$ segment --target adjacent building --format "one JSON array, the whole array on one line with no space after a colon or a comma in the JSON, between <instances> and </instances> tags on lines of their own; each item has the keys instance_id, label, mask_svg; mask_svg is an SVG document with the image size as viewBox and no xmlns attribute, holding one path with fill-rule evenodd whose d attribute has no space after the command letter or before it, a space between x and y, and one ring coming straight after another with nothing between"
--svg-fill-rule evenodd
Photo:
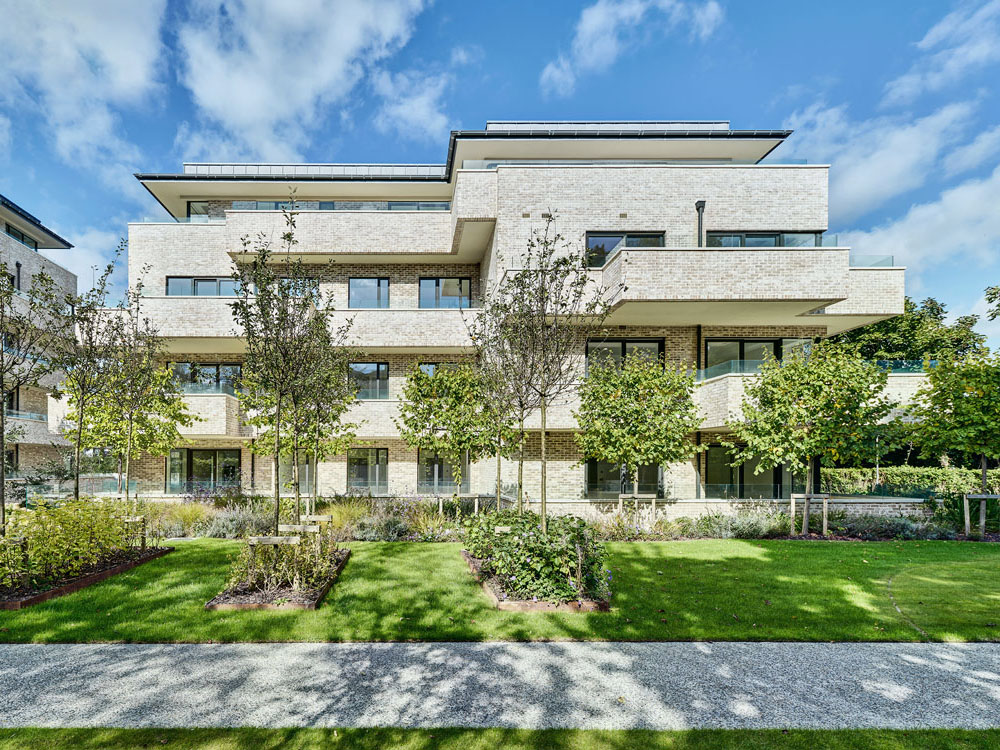
<instances>
[{"instance_id":1,"label":"adjacent building","mask_svg":"<svg viewBox=\"0 0 1000 750\"><path fill-rule=\"evenodd\" d=\"M70 249L72 245L46 226L37 218L6 197L0 195L0 258L15 289L27 291L37 273L43 272L51 278L58 289L66 294L75 294L77 290L77 276L41 254L40 249ZM56 375L44 379L40 388L21 388L2 394L9 427L13 429L14 441L7 444L5 459L10 477L27 473L60 456L57 446L67 444L54 424L51 430L48 411L48 393L56 384Z\"/></svg>"},{"instance_id":2,"label":"adjacent building","mask_svg":"<svg viewBox=\"0 0 1000 750\"><path fill-rule=\"evenodd\" d=\"M129 282L143 282L145 310L160 329L192 410L202 417L168 457L142 460L143 491L173 493L227 484L266 492L273 468L267 456L254 456L235 393L239 385L242 343L233 326L231 266L242 237L262 233L278 240L284 228L282 210L294 189L297 205L296 255L313 268L324 292L333 295L337 321L353 317L352 338L366 355L351 367L361 389L350 419L363 422L356 448L320 464L317 480L323 493L428 494L454 491L453 466L404 444L393 421L407 373L415 366L433 367L471 352L465 321L480 307L483 293L508 269L517 269L531 232L555 212L560 233L588 252L590 274L614 292L607 336L587 343L579 353L581 373L588 356L648 350L697 369L703 425L695 439L709 447L697 460L682 465L642 469L639 490L684 499L786 497L795 482L781 469L755 476L750 466L732 469L718 440L760 361L836 333L885 319L903 311L904 270L887 257L858 256L828 233L828 165L782 163L767 159L791 133L786 130L737 130L727 122L664 122L489 122L484 130L452 132L444 164L185 164L181 173L136 175L170 217L129 225ZM630 488L617 467L582 460L574 441L573 397L548 411L549 490L554 506L607 501ZM495 463L486 460L463 471L461 492L490 494L494 489ZM528 497L539 496L539 438L536 418L529 441L525 477ZM503 483L509 491L515 486L516 464L503 465ZM911 391L915 381L901 374L892 387Z\"/></svg>"}]
</instances>

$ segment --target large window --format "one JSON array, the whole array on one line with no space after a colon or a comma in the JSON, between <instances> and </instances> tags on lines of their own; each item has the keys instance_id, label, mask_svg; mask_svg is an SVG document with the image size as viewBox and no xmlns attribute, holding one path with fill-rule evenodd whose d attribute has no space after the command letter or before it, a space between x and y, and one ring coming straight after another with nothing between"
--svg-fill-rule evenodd
<instances>
[{"instance_id":1,"label":"large window","mask_svg":"<svg viewBox=\"0 0 1000 750\"><path fill-rule=\"evenodd\" d=\"M624 471L622 465L590 459L586 464L586 489L587 497L593 499L617 499L620 494L633 494L633 476L628 472ZM661 473L658 466L652 464L639 467L639 481L638 494L655 494L662 498L662 488Z\"/></svg>"},{"instance_id":2,"label":"large window","mask_svg":"<svg viewBox=\"0 0 1000 750\"><path fill-rule=\"evenodd\" d=\"M18 446L14 445L6 448L4 458L7 472L10 473L16 472L18 468Z\"/></svg>"},{"instance_id":3,"label":"large window","mask_svg":"<svg viewBox=\"0 0 1000 750\"><path fill-rule=\"evenodd\" d=\"M646 356L654 359L662 355L664 350L664 344L663 339L601 339L587 341L586 355L588 368L593 362L612 361L619 366L627 356Z\"/></svg>"},{"instance_id":4,"label":"large window","mask_svg":"<svg viewBox=\"0 0 1000 750\"><path fill-rule=\"evenodd\" d=\"M379 309L390 308L390 290L388 278L349 278L348 307L354 309L369 309L374 308Z\"/></svg>"},{"instance_id":5,"label":"large window","mask_svg":"<svg viewBox=\"0 0 1000 750\"><path fill-rule=\"evenodd\" d=\"M731 465L732 458L729 448L719 445L711 445L706 449L704 485L705 497L711 499L764 499L789 498L791 492L804 492L804 477L792 476L786 468L780 467L757 472L758 464L756 460L740 463L735 466Z\"/></svg>"},{"instance_id":6,"label":"large window","mask_svg":"<svg viewBox=\"0 0 1000 750\"><path fill-rule=\"evenodd\" d=\"M237 296L237 283L230 277L166 277L166 296L188 296L233 297Z\"/></svg>"},{"instance_id":7,"label":"large window","mask_svg":"<svg viewBox=\"0 0 1000 750\"><path fill-rule=\"evenodd\" d=\"M227 393L235 396L240 387L241 371L241 365L237 363L227 363L217 364L213 363L173 362L171 367L182 391L188 393Z\"/></svg>"},{"instance_id":8,"label":"large window","mask_svg":"<svg viewBox=\"0 0 1000 750\"><path fill-rule=\"evenodd\" d=\"M232 206L233 210L265 210L272 211L288 209L292 209L292 202L287 200L281 201L257 201L248 200L244 201L233 201Z\"/></svg>"},{"instance_id":9,"label":"large window","mask_svg":"<svg viewBox=\"0 0 1000 750\"><path fill-rule=\"evenodd\" d=\"M356 362L349 365L349 376L352 382L358 388L356 398L361 399L388 399L388 363L362 362Z\"/></svg>"},{"instance_id":10,"label":"large window","mask_svg":"<svg viewBox=\"0 0 1000 750\"><path fill-rule=\"evenodd\" d=\"M750 248L771 247L817 247L822 245L822 232L708 232L706 243L708 247L746 247Z\"/></svg>"},{"instance_id":11,"label":"large window","mask_svg":"<svg viewBox=\"0 0 1000 750\"><path fill-rule=\"evenodd\" d=\"M441 494L468 493L470 484L469 475L469 464L467 455L462 458L461 487L457 485L455 467L449 460L433 452L422 450L418 451L418 481L417 490L422 493Z\"/></svg>"},{"instance_id":12,"label":"large window","mask_svg":"<svg viewBox=\"0 0 1000 750\"><path fill-rule=\"evenodd\" d=\"M21 243L37 251L38 247L37 241L17 228L6 222L6 234L7 234Z\"/></svg>"},{"instance_id":13,"label":"large window","mask_svg":"<svg viewBox=\"0 0 1000 750\"><path fill-rule=\"evenodd\" d=\"M441 278L420 278L419 283L419 308L471 308L471 278Z\"/></svg>"},{"instance_id":14,"label":"large window","mask_svg":"<svg viewBox=\"0 0 1000 750\"><path fill-rule=\"evenodd\" d=\"M808 338L778 338L776 339L706 339L704 364L705 370L713 369L709 376L732 373L756 373L762 361L773 358L780 359L796 350L807 349L811 344L812 340Z\"/></svg>"},{"instance_id":15,"label":"large window","mask_svg":"<svg viewBox=\"0 0 1000 750\"><path fill-rule=\"evenodd\" d=\"M347 488L349 492L360 492L375 495L388 495L388 450L383 448L355 448L348 451L347 475Z\"/></svg>"},{"instance_id":16,"label":"large window","mask_svg":"<svg viewBox=\"0 0 1000 750\"><path fill-rule=\"evenodd\" d=\"M3 408L8 412L16 411L18 406L18 390L15 388L4 394L3 401Z\"/></svg>"},{"instance_id":17,"label":"large window","mask_svg":"<svg viewBox=\"0 0 1000 750\"><path fill-rule=\"evenodd\" d=\"M451 209L450 201L318 201L318 210L331 211L343 210L348 211L446 211Z\"/></svg>"},{"instance_id":18,"label":"large window","mask_svg":"<svg viewBox=\"0 0 1000 750\"><path fill-rule=\"evenodd\" d=\"M291 459L287 457L282 457L279 462L279 485L284 491L294 492L294 483L293 464ZM313 472L311 462L307 461L302 461L299 465L299 489L301 493L308 493L312 491Z\"/></svg>"},{"instance_id":19,"label":"large window","mask_svg":"<svg viewBox=\"0 0 1000 750\"><path fill-rule=\"evenodd\" d=\"M188 201L187 206L187 215L189 222L195 223L202 222L207 222L220 217L215 217L211 215L210 201Z\"/></svg>"},{"instance_id":20,"label":"large window","mask_svg":"<svg viewBox=\"0 0 1000 750\"><path fill-rule=\"evenodd\" d=\"M647 232L611 233L603 233L593 232L587 234L587 265L592 268L597 268L603 266L608 258L621 248L664 247L664 233Z\"/></svg>"},{"instance_id":21,"label":"large window","mask_svg":"<svg viewBox=\"0 0 1000 750\"><path fill-rule=\"evenodd\" d=\"M171 450L168 457L168 466L165 491L174 494L228 487L238 487L240 483L241 467L240 449L213 450L180 448Z\"/></svg>"}]
</instances>

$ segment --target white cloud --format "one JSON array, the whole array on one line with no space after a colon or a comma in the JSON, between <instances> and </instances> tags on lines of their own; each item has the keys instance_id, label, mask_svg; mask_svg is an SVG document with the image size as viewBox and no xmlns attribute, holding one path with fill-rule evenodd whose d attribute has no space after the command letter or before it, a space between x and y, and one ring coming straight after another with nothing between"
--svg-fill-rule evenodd
<instances>
[{"instance_id":1,"label":"white cloud","mask_svg":"<svg viewBox=\"0 0 1000 750\"><path fill-rule=\"evenodd\" d=\"M981 266L996 265L997 249L1000 245L1000 211L995 210L1000 203L1000 165L988 177L968 180L941 193L937 200L912 206L903 216L866 231L854 231L841 234L845 243L861 254L890 254L916 274L932 266L943 267L961 262L970 262ZM988 285L985 277L981 286Z\"/></svg>"},{"instance_id":2,"label":"white cloud","mask_svg":"<svg viewBox=\"0 0 1000 750\"><path fill-rule=\"evenodd\" d=\"M941 91L954 84L967 74L1000 61L1000 0L991 0L981 5L966 4L946 16L928 31L915 46L924 54L906 73L887 83L885 89L884 105L908 104L925 92Z\"/></svg>"},{"instance_id":3,"label":"white cloud","mask_svg":"<svg viewBox=\"0 0 1000 750\"><path fill-rule=\"evenodd\" d=\"M808 158L811 162L831 162L830 190L831 224L851 221L878 208L890 199L922 186L939 164L942 153L959 139L974 109L970 102L951 103L922 118L879 117L857 121L849 117L846 105L833 106L817 103L790 116L785 124L796 131L786 147L786 155Z\"/></svg>"},{"instance_id":4,"label":"white cloud","mask_svg":"<svg viewBox=\"0 0 1000 750\"><path fill-rule=\"evenodd\" d=\"M0 113L0 162L6 161L9 157L12 144L11 122L9 118Z\"/></svg>"},{"instance_id":5,"label":"white cloud","mask_svg":"<svg viewBox=\"0 0 1000 750\"><path fill-rule=\"evenodd\" d=\"M477 63L482 60L485 54L481 46L473 44L474 45L460 45L453 48L450 57L450 66L455 67Z\"/></svg>"},{"instance_id":6,"label":"white cloud","mask_svg":"<svg viewBox=\"0 0 1000 750\"><path fill-rule=\"evenodd\" d=\"M189 15L178 29L178 49L181 60L181 83L189 89L207 128L206 140L228 143L229 148L258 159L279 161L300 159L310 132L322 123L329 107L341 103L374 64L398 50L410 37L423 0L302 0L292 3L278 3L265 0L194 0Z\"/></svg>"},{"instance_id":7,"label":"white cloud","mask_svg":"<svg viewBox=\"0 0 1000 750\"><path fill-rule=\"evenodd\" d=\"M613 65L626 45L634 45L641 31L665 34L686 23L689 27L692 37L703 40L710 36L723 21L723 10L716 0L701 2L684 2L680 0L599 0L582 11L576 25L570 53L559 55L545 66L540 75L539 83L543 93L566 97L574 91L578 75L605 70Z\"/></svg>"},{"instance_id":8,"label":"white cloud","mask_svg":"<svg viewBox=\"0 0 1000 750\"><path fill-rule=\"evenodd\" d=\"M163 48L159 35L166 1L98 0L85 3L71 1L21 4L15 0L0 0L0 72L6 84L0 88L0 108L16 109L22 116L27 104L34 107L33 117L53 138L56 154L67 163L96 171L105 182L136 198L143 193L130 174L142 159L139 150L122 131L117 112L119 108L144 104L158 90Z\"/></svg>"},{"instance_id":9,"label":"white cloud","mask_svg":"<svg viewBox=\"0 0 1000 750\"><path fill-rule=\"evenodd\" d=\"M395 74L382 71L374 76L374 90L381 97L382 103L375 117L375 125L379 132L396 134L403 138L432 141L442 141L448 134L448 118L442 111L441 99L452 80L451 75L446 73L427 75L412 70Z\"/></svg>"},{"instance_id":10,"label":"white cloud","mask_svg":"<svg viewBox=\"0 0 1000 750\"><path fill-rule=\"evenodd\" d=\"M78 278L78 291L83 292L92 288L94 280L101 274L114 255L121 237L115 232L93 228L88 228L81 231L73 232L71 237L74 247L68 250L52 249L44 249L39 252L76 274ZM127 283L127 258L123 255L119 260L112 278L113 288L108 302L119 300Z\"/></svg>"},{"instance_id":11,"label":"white cloud","mask_svg":"<svg viewBox=\"0 0 1000 750\"><path fill-rule=\"evenodd\" d=\"M1000 153L1000 126L996 126L981 133L971 142L956 149L945 158L945 170L948 175L952 176L975 169L994 158Z\"/></svg>"}]
</instances>

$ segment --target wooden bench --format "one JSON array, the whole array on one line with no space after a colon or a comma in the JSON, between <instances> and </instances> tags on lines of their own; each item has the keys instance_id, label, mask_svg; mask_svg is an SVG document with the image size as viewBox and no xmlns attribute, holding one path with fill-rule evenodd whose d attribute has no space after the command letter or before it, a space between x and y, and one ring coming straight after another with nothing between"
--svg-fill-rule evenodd
<instances>
[{"instance_id":1,"label":"wooden bench","mask_svg":"<svg viewBox=\"0 0 1000 750\"><path fill-rule=\"evenodd\" d=\"M656 493L638 493L624 494L618 495L618 511L621 515L624 511L624 501L627 499L633 500L638 508L639 501L650 501L652 506L652 512L655 517L656 509L656 501L657 497Z\"/></svg>"},{"instance_id":2,"label":"wooden bench","mask_svg":"<svg viewBox=\"0 0 1000 750\"><path fill-rule=\"evenodd\" d=\"M963 498L964 528L966 537L971 535L970 500L979 500L979 514L980 536L984 538L986 530L987 501L992 500L1000 501L1000 495L992 494L965 494Z\"/></svg>"},{"instance_id":3,"label":"wooden bench","mask_svg":"<svg viewBox=\"0 0 1000 750\"><path fill-rule=\"evenodd\" d=\"M317 524L279 524L277 530L279 534L301 534L320 533L321 530L321 526Z\"/></svg>"},{"instance_id":4,"label":"wooden bench","mask_svg":"<svg viewBox=\"0 0 1000 750\"><path fill-rule=\"evenodd\" d=\"M317 524L332 523L332 515L326 514L322 515L303 515L301 518L302 522L306 524Z\"/></svg>"}]
</instances>

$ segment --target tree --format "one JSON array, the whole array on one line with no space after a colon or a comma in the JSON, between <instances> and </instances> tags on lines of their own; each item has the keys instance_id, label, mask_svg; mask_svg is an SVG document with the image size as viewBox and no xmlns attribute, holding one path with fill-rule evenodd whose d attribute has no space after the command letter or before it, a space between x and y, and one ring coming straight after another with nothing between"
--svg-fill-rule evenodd
<instances>
[{"instance_id":1,"label":"tree","mask_svg":"<svg viewBox=\"0 0 1000 750\"><path fill-rule=\"evenodd\" d=\"M70 331L65 313L67 300L58 291L52 279L43 271L35 273L26 292L15 287L15 276L9 273L5 262L0 262L0 398L5 406L8 395L23 387L38 387L41 379L56 370L51 357L58 340L68 335ZM5 407L0 405L0 537L4 534L6 523L7 442L18 437L19 429L8 422Z\"/></svg>"},{"instance_id":2,"label":"tree","mask_svg":"<svg viewBox=\"0 0 1000 750\"><path fill-rule=\"evenodd\" d=\"M992 321L1000 317L1000 286L991 286L985 289L985 301L991 306L988 315L988 319Z\"/></svg>"},{"instance_id":3,"label":"tree","mask_svg":"<svg viewBox=\"0 0 1000 750\"><path fill-rule=\"evenodd\" d=\"M243 386L239 395L243 410L250 415L248 422L265 430L264 439L254 443L269 449L273 459L272 485L275 533L280 519L280 491L279 468L282 449L282 430L290 417L293 421L294 439L298 439L298 413L285 414L293 394L301 394L301 384L311 366L308 343L317 319L328 322L333 307L322 299L316 279L309 276L300 260L293 258L292 251L297 242L294 237L296 212L292 201L292 208L283 210L287 230L281 235L281 250L272 252L270 239L264 234L241 238L242 251L236 255L233 278L237 286L237 297L231 308L245 343L245 353L242 375ZM297 480L297 463L293 470Z\"/></svg>"},{"instance_id":4,"label":"tree","mask_svg":"<svg viewBox=\"0 0 1000 750\"><path fill-rule=\"evenodd\" d=\"M861 328L841 334L831 340L857 345L860 355L867 359L896 359L913 360L938 359L949 355L959 357L965 354L984 350L985 336L972 329L979 319L976 315L961 316L950 324L946 322L947 307L932 297L918 304L908 297L904 300L904 314Z\"/></svg>"},{"instance_id":5,"label":"tree","mask_svg":"<svg viewBox=\"0 0 1000 750\"><path fill-rule=\"evenodd\" d=\"M826 465L842 462L869 460L887 448L879 439L879 422L889 415L895 404L884 395L888 372L874 363L859 357L856 347L825 341L813 345L810 351L795 351L779 362L772 358L762 363L759 376L746 381L741 417L728 424L734 440L727 445L734 451L733 465L756 458L758 471L766 471L783 464L792 474L806 473L806 494L813 494L813 468L816 461ZM801 533L808 533L809 507L806 502Z\"/></svg>"},{"instance_id":6,"label":"tree","mask_svg":"<svg viewBox=\"0 0 1000 750\"><path fill-rule=\"evenodd\" d=\"M506 335L507 360L511 368L508 376L522 378L527 392L538 405L540 416L541 521L543 534L547 532L546 509L547 492L546 411L555 400L575 389L586 338L599 331L608 311L604 290L586 270L586 254L571 247L556 230L551 212L543 228L533 230L517 269L508 270L496 287L487 293L483 314L508 318L503 328Z\"/></svg>"},{"instance_id":7,"label":"tree","mask_svg":"<svg viewBox=\"0 0 1000 750\"><path fill-rule=\"evenodd\" d=\"M78 421L82 432L82 445L88 448L108 448L123 469L125 498L128 502L132 460L144 454L163 456L182 440L178 427L192 425L193 418L178 390L173 372L163 363L164 345L150 319L141 316L140 306L142 285L133 290L129 290L113 315L107 318L110 351L104 373L106 386L94 396L91 407L82 418L74 412L68 418Z\"/></svg>"},{"instance_id":8,"label":"tree","mask_svg":"<svg viewBox=\"0 0 1000 750\"><path fill-rule=\"evenodd\" d=\"M84 446L84 427L91 418L90 411L108 386L108 373L115 354L115 330L109 323L115 314L105 308L110 286L109 280L119 256L127 249L126 241L121 240L114 261L108 264L93 288L81 295L75 295L71 301L69 321L74 335L63 336L58 341L55 359L64 376L59 391L54 394L59 397L66 394L74 424L66 429L67 436L73 443L74 499L79 500L80 494L81 453Z\"/></svg>"},{"instance_id":9,"label":"tree","mask_svg":"<svg viewBox=\"0 0 1000 750\"><path fill-rule=\"evenodd\" d=\"M494 432L490 411L484 408L482 382L477 372L468 364L461 364L454 367L438 367L430 374L417 367L412 369L405 383L399 417L395 419L403 440L410 446L439 455L448 460L454 470L457 495L462 483L462 461L467 455L470 463L490 451Z\"/></svg>"},{"instance_id":10,"label":"tree","mask_svg":"<svg viewBox=\"0 0 1000 750\"><path fill-rule=\"evenodd\" d=\"M982 492L987 493L986 473L988 459L1000 459L1000 431L996 428L1000 421L1000 356L977 353L961 358L944 358L929 370L926 384L917 392L914 405L908 412L915 420L913 425L924 456L940 455L948 451L958 451L979 457L982 474Z\"/></svg>"},{"instance_id":11,"label":"tree","mask_svg":"<svg viewBox=\"0 0 1000 750\"><path fill-rule=\"evenodd\" d=\"M580 390L580 409L574 413L580 429L575 438L584 457L608 462L622 466L633 480L634 492L638 490L640 465L662 466L688 459L700 450L690 438L700 425L701 418L693 398L695 372L666 365L662 359L633 353L620 366L610 359L590 363Z\"/></svg>"}]
</instances>

